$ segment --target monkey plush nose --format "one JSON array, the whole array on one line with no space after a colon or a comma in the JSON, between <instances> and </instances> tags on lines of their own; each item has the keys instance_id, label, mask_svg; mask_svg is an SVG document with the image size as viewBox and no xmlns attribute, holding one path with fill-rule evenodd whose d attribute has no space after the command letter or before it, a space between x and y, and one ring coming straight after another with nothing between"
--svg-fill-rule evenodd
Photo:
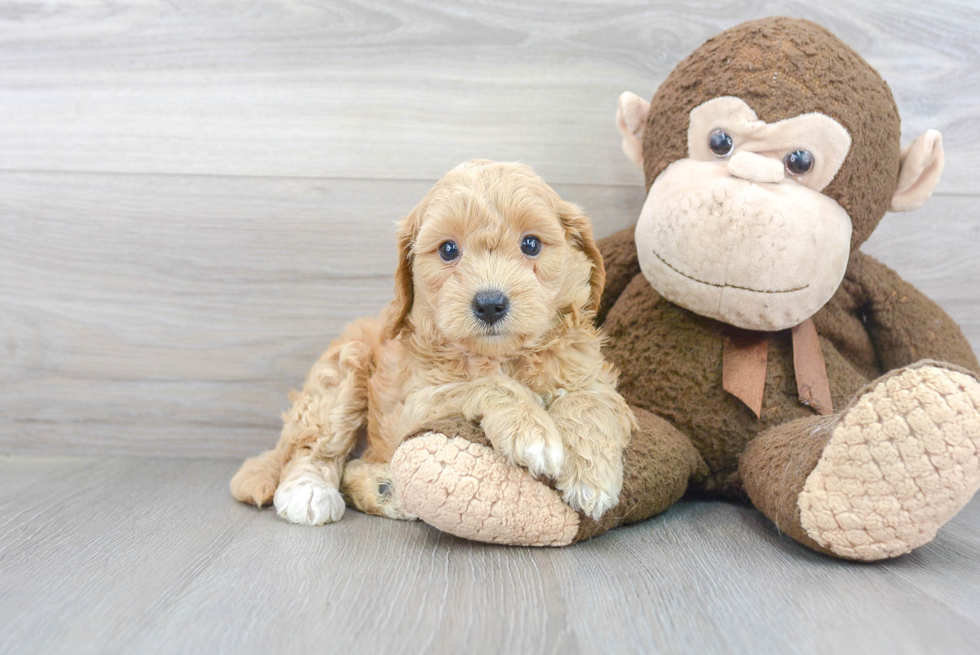
<instances>
[{"instance_id":1,"label":"monkey plush nose","mask_svg":"<svg viewBox=\"0 0 980 655\"><path fill-rule=\"evenodd\" d=\"M776 159L748 151L739 151L732 156L727 165L728 173L735 177L758 183L780 183L785 177L783 163Z\"/></svg>"},{"instance_id":2,"label":"monkey plush nose","mask_svg":"<svg viewBox=\"0 0 980 655\"><path fill-rule=\"evenodd\" d=\"M472 306L475 316L482 322L488 325L493 325L505 316L508 310L509 300L502 292L495 290L490 291L482 291L476 294L473 300Z\"/></svg>"}]
</instances>

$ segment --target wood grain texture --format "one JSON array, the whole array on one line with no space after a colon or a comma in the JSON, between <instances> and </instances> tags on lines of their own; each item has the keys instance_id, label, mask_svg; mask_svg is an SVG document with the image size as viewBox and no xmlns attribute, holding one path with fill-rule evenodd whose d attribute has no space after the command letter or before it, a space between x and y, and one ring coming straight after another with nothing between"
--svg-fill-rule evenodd
<instances>
[{"instance_id":1,"label":"wood grain texture","mask_svg":"<svg viewBox=\"0 0 980 655\"><path fill-rule=\"evenodd\" d=\"M268 510L256 510L231 500L225 484L237 463L217 460L88 459L0 457L0 617L0 653L169 653L368 652L415 653L686 653L971 652L980 623L980 573L977 568L980 503L973 502L941 532L936 541L910 556L874 565L849 564L818 555L781 536L759 513L748 507L721 503L682 502L663 516L567 549L520 549L481 545L448 537L422 524L390 521L350 511L339 524L317 528L291 527Z\"/></svg>"},{"instance_id":2,"label":"wood grain texture","mask_svg":"<svg viewBox=\"0 0 980 655\"><path fill-rule=\"evenodd\" d=\"M394 222L425 195L429 182L139 175L0 173L0 219L5 227L0 252L0 445L9 452L194 454L208 456L253 454L275 442L289 389L300 385L309 367L349 320L377 313L392 294L395 257ZM980 347L980 311L977 287L968 281L980 278L980 230L971 196L938 196L917 213L889 216L864 249L882 259L946 308L961 323L975 348ZM604 235L633 223L643 202L642 187L558 185L560 194L583 205Z\"/></svg>"},{"instance_id":3,"label":"wood grain texture","mask_svg":"<svg viewBox=\"0 0 980 655\"><path fill-rule=\"evenodd\" d=\"M413 2L257 0L194 1L111 0L87 3L16 2L0 4L0 170L85 171L435 180L456 163L474 157L532 162L552 183L633 184L639 178L621 154L613 120L618 94L628 89L648 98L676 63L709 37L744 20L782 14L812 19L827 26L878 68L891 85L901 111L907 141L930 127L943 131L950 160L941 190L973 193L980 171L980 53L976 2L969 0L938 2L753 2L679 3L611 2L417 1Z\"/></svg>"},{"instance_id":4,"label":"wood grain texture","mask_svg":"<svg viewBox=\"0 0 980 655\"><path fill-rule=\"evenodd\" d=\"M98 3L6 3L0 11L0 448L21 452L96 452L217 455L250 453L274 440L287 389L299 384L316 356L349 320L377 312L392 292L393 222L406 213L445 170L468 156L526 160L566 197L584 205L601 235L632 224L642 204L641 178L622 155L612 118L616 96L625 87L648 95L681 57L719 29L758 15L781 13L805 15L826 24L870 59L891 82L912 133L936 124L946 132L948 162L942 194L920 212L888 219L866 248L921 287L961 322L975 346L980 344L976 249L980 238L972 202L980 151L978 26L971 3L799 6L782 3L685 6L628 2L562 3L309 2L242 0L210 3L118 1Z\"/></svg>"}]
</instances>

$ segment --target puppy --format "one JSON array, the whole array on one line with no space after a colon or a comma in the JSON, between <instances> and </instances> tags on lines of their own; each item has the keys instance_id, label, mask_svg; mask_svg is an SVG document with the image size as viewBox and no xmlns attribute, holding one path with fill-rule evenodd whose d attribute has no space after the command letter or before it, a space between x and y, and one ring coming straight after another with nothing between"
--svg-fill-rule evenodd
<instances>
[{"instance_id":1,"label":"puppy","mask_svg":"<svg viewBox=\"0 0 980 655\"><path fill-rule=\"evenodd\" d=\"M632 413L616 389L618 372L600 354L601 339L592 323L606 276L589 221L575 205L565 202L527 166L474 159L451 170L399 224L395 299L378 318L353 322L316 363L288 414L277 447L245 462L230 484L235 499L261 506L273 502L279 515L292 523L316 525L341 519L347 502L363 512L399 519L416 518L402 509L390 482L388 463L401 440L422 423L457 414L479 423L494 448L535 475L552 477L566 502L596 519L617 503L622 483L622 450L636 423ZM347 460L364 425L367 441L359 458Z\"/></svg>"}]
</instances>

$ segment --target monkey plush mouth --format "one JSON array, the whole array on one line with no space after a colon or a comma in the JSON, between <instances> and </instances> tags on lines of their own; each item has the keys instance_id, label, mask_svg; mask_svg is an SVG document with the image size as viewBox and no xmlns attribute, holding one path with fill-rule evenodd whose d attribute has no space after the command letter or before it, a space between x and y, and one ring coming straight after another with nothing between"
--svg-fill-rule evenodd
<instances>
[{"instance_id":1,"label":"monkey plush mouth","mask_svg":"<svg viewBox=\"0 0 980 655\"><path fill-rule=\"evenodd\" d=\"M845 272L851 235L850 218L837 203L793 181L762 185L730 175L721 164L689 159L672 163L652 185L634 234L640 270L661 297L694 313L745 329L775 331L790 328L816 313L836 293Z\"/></svg>"},{"instance_id":2,"label":"monkey plush mouth","mask_svg":"<svg viewBox=\"0 0 980 655\"><path fill-rule=\"evenodd\" d=\"M663 264L673 271L686 278L700 284L718 288L729 288L763 294L783 294L796 292L804 290L808 288L809 284L794 288L777 290L757 289L744 286L729 284L722 284L705 281L687 274L677 268L667 261L654 250L651 249L652 254Z\"/></svg>"}]
</instances>

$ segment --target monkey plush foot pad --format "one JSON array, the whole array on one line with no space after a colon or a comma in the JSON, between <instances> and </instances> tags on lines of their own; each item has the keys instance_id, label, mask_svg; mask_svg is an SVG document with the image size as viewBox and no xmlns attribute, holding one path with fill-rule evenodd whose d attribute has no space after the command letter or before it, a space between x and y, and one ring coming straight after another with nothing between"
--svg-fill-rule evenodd
<instances>
[{"instance_id":1,"label":"monkey plush foot pad","mask_svg":"<svg viewBox=\"0 0 980 655\"><path fill-rule=\"evenodd\" d=\"M816 466L807 479L798 500L802 526L817 543L843 558L871 561L901 555L932 540L937 530L968 502L980 485L980 385L976 378L964 372L938 366L922 365L901 370L879 381L842 414Z\"/></svg>"},{"instance_id":2,"label":"monkey plush foot pad","mask_svg":"<svg viewBox=\"0 0 980 655\"><path fill-rule=\"evenodd\" d=\"M402 497L405 509L432 526L460 537L486 542L527 546L561 546L573 543L579 530L580 516L563 502L559 493L530 475L525 469L509 465L504 457L493 449L459 437L448 437L442 433L428 432L401 444L391 462L392 478Z\"/></svg>"}]
</instances>

